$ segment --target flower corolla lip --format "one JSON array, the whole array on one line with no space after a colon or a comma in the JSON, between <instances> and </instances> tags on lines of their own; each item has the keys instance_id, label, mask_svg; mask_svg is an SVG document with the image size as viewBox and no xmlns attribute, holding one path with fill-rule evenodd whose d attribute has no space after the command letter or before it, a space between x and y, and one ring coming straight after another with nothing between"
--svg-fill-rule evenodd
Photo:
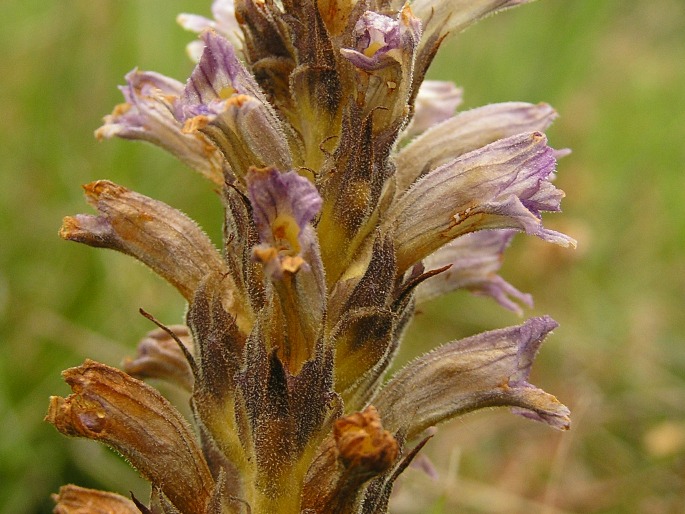
<instances>
[{"instance_id":1,"label":"flower corolla lip","mask_svg":"<svg viewBox=\"0 0 685 514\"><path fill-rule=\"evenodd\" d=\"M559 211L563 192L553 186L550 180L555 168L554 152L547 144L547 139L542 133L532 132L505 138L461 156L427 173L403 194L389 210L385 223L396 230L396 247L400 269L405 270L458 236L479 230L512 228L537 236L544 240L564 246L575 246L574 239L542 226L541 211Z\"/></svg>"},{"instance_id":2,"label":"flower corolla lip","mask_svg":"<svg viewBox=\"0 0 685 514\"><path fill-rule=\"evenodd\" d=\"M354 28L355 48L342 48L340 51L344 57L361 70L371 72L403 60L402 54L407 52L413 53L416 42L420 39L421 27L419 20L412 15L408 8L398 14L396 19L371 11L367 11L359 18Z\"/></svg>"},{"instance_id":3,"label":"flower corolla lip","mask_svg":"<svg viewBox=\"0 0 685 514\"><path fill-rule=\"evenodd\" d=\"M192 73L180 97L173 106L175 116L183 125L183 132L191 134L199 132L205 135L221 152L230 166L232 175L242 181L249 166L274 166L280 169L290 169L292 165L290 153L282 123L252 75L238 58L234 47L225 38L210 30L202 34L205 47L201 58Z\"/></svg>"},{"instance_id":4,"label":"flower corolla lip","mask_svg":"<svg viewBox=\"0 0 685 514\"><path fill-rule=\"evenodd\" d=\"M565 430L570 427L569 410L554 397L527 382L533 360L546 335L559 326L551 317L530 318L521 325L487 332L446 344L413 361L394 375L371 402L384 414L384 424L388 430L405 430L408 437L414 437L427 428L459 414L488 406L507 405L515 407L517 413L546 423L557 429Z\"/></svg>"},{"instance_id":5,"label":"flower corolla lip","mask_svg":"<svg viewBox=\"0 0 685 514\"><path fill-rule=\"evenodd\" d=\"M118 104L111 114L104 117L104 125L97 129L95 133L96 138L100 140L116 137L149 142L166 150L196 171L218 184L222 184L227 166L218 149L212 145L202 134L184 132L182 123L173 116L174 105L183 92L183 84L175 80L157 73L135 69L125 75L126 85L120 87L126 103Z\"/></svg>"},{"instance_id":6,"label":"flower corolla lip","mask_svg":"<svg viewBox=\"0 0 685 514\"><path fill-rule=\"evenodd\" d=\"M532 296L521 292L497 274L502 264L504 252L517 231L504 229L506 230L485 230L464 235L447 244L426 258L422 264L428 270L435 270L449 266L448 268L420 284L416 292L416 302L420 303L445 294L458 289L466 289L475 294L490 296L503 307L521 315L523 312L519 303L532 308L533 303Z\"/></svg>"},{"instance_id":7,"label":"flower corolla lip","mask_svg":"<svg viewBox=\"0 0 685 514\"><path fill-rule=\"evenodd\" d=\"M305 264L301 256L305 251L305 247L311 243L312 234L307 228L321 208L322 200L315 186L306 178L293 171L282 173L274 168L251 168L246 177L249 197L253 211L253 217L262 243L253 250L254 257L268 265L267 270L272 276L278 276L284 271L295 272Z\"/></svg>"}]
</instances>

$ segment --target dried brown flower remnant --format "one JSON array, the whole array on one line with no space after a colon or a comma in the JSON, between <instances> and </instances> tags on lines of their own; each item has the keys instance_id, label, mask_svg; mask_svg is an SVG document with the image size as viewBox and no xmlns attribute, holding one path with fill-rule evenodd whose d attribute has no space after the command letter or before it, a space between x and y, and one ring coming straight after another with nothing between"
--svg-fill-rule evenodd
<instances>
[{"instance_id":1,"label":"dried brown flower remnant","mask_svg":"<svg viewBox=\"0 0 685 514\"><path fill-rule=\"evenodd\" d=\"M214 489L214 482L203 456L187 423L174 407L153 388L119 370L87 359L82 366L63 371L63 377L72 388L73 394L66 398L52 396L46 419L65 435L85 437L103 442L122 454L175 505L183 512L203 512Z\"/></svg>"},{"instance_id":2,"label":"dried brown flower remnant","mask_svg":"<svg viewBox=\"0 0 685 514\"><path fill-rule=\"evenodd\" d=\"M391 467L396 461L399 450L399 445L391 433L383 429L380 417L375 407L369 406L364 410L339 419L334 424L333 432L340 459L345 466L350 472L371 475L383 472Z\"/></svg>"}]
</instances>

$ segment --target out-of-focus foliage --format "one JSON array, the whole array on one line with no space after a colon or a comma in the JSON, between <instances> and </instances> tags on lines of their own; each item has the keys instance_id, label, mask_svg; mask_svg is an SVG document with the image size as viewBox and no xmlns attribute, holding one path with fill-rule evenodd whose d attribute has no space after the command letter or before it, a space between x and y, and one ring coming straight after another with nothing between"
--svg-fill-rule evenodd
<instances>
[{"instance_id":1,"label":"out-of-focus foliage","mask_svg":"<svg viewBox=\"0 0 685 514\"><path fill-rule=\"evenodd\" d=\"M575 152L560 162L558 185L567 192L563 215L547 217L548 223L580 240L577 252L550 247L529 237L518 236L501 272L509 282L535 296L536 308L527 314L549 313L562 324L543 349L534 369L534 383L554 392L573 409L573 430L562 435L502 412L478 413L443 427L427 447L441 476L435 481L412 469L404 477L393 504L395 513L509 512L676 512L685 507L685 202L685 4L677 0L629 2L618 0L542 0L478 24L443 47L430 78L453 80L465 88L466 107L511 100L551 102L561 115L549 135L556 148L571 147ZM65 439L43 421L49 395L67 393L58 371L81 363L86 356L117 366L151 325L136 313L141 306L168 324L180 321L185 305L174 290L127 257L61 241L56 234L63 215L88 211L78 185L106 177L185 210L219 242L221 210L206 182L154 147L121 141L95 142L91 133L121 97L115 87L130 68L153 69L183 80L191 69L183 48L191 36L173 24L177 12L208 12L210 1L162 2L74 0L68 3L8 1L3 7L0 103L0 365L0 511L20 514L50 511L49 494L66 482L146 496L145 486L116 454L87 441ZM400 362L448 340L519 322L490 301L458 293L445 302L430 304L411 330Z\"/></svg>"}]
</instances>

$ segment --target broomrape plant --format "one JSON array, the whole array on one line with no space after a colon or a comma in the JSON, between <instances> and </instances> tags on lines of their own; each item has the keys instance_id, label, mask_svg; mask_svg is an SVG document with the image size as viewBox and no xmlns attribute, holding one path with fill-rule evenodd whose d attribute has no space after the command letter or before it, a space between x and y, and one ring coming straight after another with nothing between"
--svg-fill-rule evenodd
<instances>
[{"instance_id":1,"label":"broomrape plant","mask_svg":"<svg viewBox=\"0 0 685 514\"><path fill-rule=\"evenodd\" d=\"M410 5L388 0L214 0L212 20L190 14L178 17L183 27L200 32L200 40L189 47L199 62L185 84L153 72L133 70L121 89L125 99L95 133L100 140L115 137L147 141L164 148L213 183L225 209L223 248L220 253L196 224L175 208L104 179L84 186L87 200L98 213L65 218L60 234L65 239L120 251L140 260L172 284L188 302L185 326L165 326L144 312L159 327L147 335L121 370L91 360L62 374L74 393L66 398L52 397L46 419L62 433L101 441L118 451L153 485L150 502L68 485L55 496L57 513L385 513L393 483L427 441L427 428L482 407L508 406L519 414L563 430L569 428L569 411L552 396L527 382L533 359L545 336L558 325L549 317L531 318L522 324L450 342L415 360L387 380L385 374L419 303L460 288L493 297L503 307L518 312L532 300L498 276L503 252L516 231L564 246L575 246L572 238L542 226L542 211L558 211L563 192L553 186L556 155L543 134L556 115L547 104L503 103L454 114L462 93L450 83L422 80L443 39L496 11L527 2L523 0L416 0ZM165 379L188 391L195 430L163 396L140 379Z\"/></svg>"}]
</instances>

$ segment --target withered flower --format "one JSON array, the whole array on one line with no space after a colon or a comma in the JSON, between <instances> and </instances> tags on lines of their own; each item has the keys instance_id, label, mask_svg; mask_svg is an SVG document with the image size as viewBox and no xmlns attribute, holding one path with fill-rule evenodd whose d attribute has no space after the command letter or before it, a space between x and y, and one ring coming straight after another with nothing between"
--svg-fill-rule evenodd
<instances>
[{"instance_id":1,"label":"withered flower","mask_svg":"<svg viewBox=\"0 0 685 514\"><path fill-rule=\"evenodd\" d=\"M147 141L164 148L219 187L224 210L224 246L219 252L200 228L179 210L103 179L83 187L97 214L66 217L60 234L63 238L132 255L172 284L188 302L185 325L159 326L140 342L137 357L126 359L122 371L90 360L62 373L74 394L52 398L47 418L61 433L98 440L119 451L153 485L150 501L66 485L55 497L58 514L93 512L187 514L232 513L385 513L393 483L427 441L427 428L480 407L509 406L516 413L562 430L569 427L569 410L553 397L527 382L530 368L544 337L558 325L549 317L532 318L522 324L450 342L413 361L386 381L386 374L418 303L460 288L493 297L502 306L519 313L533 301L498 275L503 253L517 231L563 246L575 246L572 238L544 227L540 213L559 210L563 193L553 185L557 157L543 133L557 114L546 104L503 103L454 114L462 93L450 83L423 81L427 68L444 38L493 13L526 0L416 0L410 5L391 0L356 2L337 1L214 0L214 21L193 14L178 17L184 27L202 33L191 49L199 61L186 84L151 72L134 70L125 77L124 103L116 107L96 134L99 139L117 137ZM189 393L195 428L164 398L142 379L165 379Z\"/></svg>"}]
</instances>

